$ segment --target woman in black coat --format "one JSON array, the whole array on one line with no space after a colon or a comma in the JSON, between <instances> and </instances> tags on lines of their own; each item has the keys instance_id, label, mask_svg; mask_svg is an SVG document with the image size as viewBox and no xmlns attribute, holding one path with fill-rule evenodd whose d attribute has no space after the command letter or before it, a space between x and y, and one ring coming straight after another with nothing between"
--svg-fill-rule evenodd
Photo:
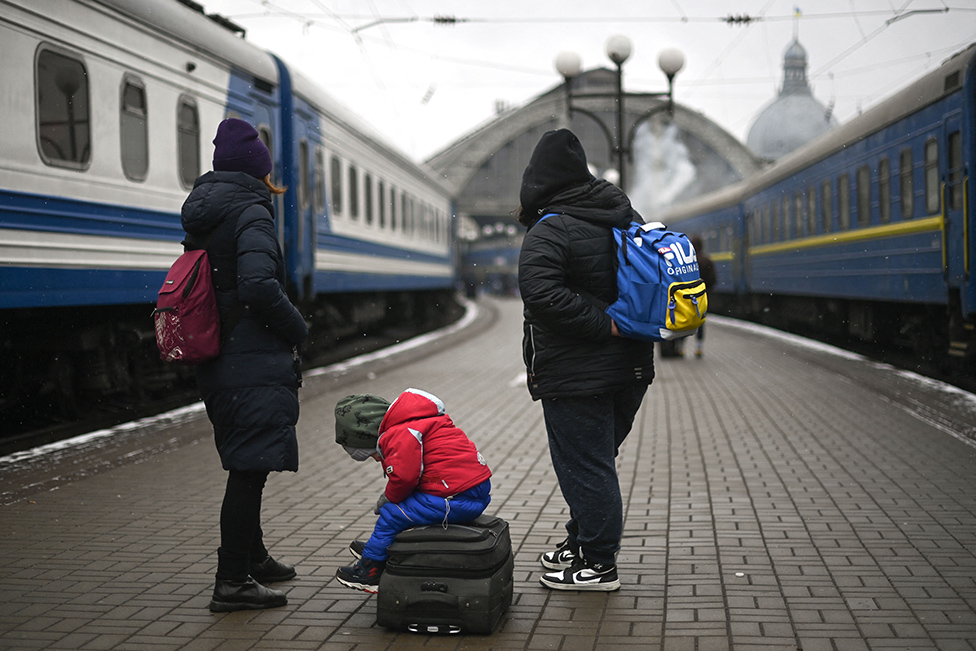
<instances>
[{"instance_id":1,"label":"woman in black coat","mask_svg":"<svg viewBox=\"0 0 976 651\"><path fill-rule=\"evenodd\" d=\"M552 462L564 497L570 509L566 541L541 557L541 564L551 570L539 580L552 589L609 591L620 588L615 561L622 535L622 501L615 465L616 452L629 433L647 388L654 376L652 344L623 338L605 308L617 299L613 227L625 228L633 221L644 223L623 192L607 181L594 178L588 169L583 148L575 135L564 129L544 133L525 170L520 195L519 221L528 228L519 257L519 287L524 306L523 354L531 397L542 402Z\"/></svg>"},{"instance_id":2,"label":"woman in black coat","mask_svg":"<svg viewBox=\"0 0 976 651\"><path fill-rule=\"evenodd\" d=\"M299 413L300 366L296 349L309 334L304 319L285 293L285 268L276 236L272 195L285 192L270 182L271 156L254 128L242 119L226 119L218 126L212 171L198 178L181 211L187 248L207 248L221 321L222 342L220 356L197 367L197 379L214 432L223 468L229 472L220 517L221 538L214 591L210 609L219 612L280 606L288 603L284 593L261 585L295 578L295 569L272 558L264 545L260 516L262 490L270 471L298 470L297 424Z\"/></svg>"}]
</instances>

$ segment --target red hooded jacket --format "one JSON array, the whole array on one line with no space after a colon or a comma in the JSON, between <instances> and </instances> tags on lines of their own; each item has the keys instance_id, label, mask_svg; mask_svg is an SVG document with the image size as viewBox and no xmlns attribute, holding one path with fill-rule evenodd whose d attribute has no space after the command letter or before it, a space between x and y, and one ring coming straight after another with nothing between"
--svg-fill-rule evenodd
<instances>
[{"instance_id":1,"label":"red hooded jacket","mask_svg":"<svg viewBox=\"0 0 976 651\"><path fill-rule=\"evenodd\" d=\"M378 447L383 457L382 463L388 482L384 493L390 502L399 503L416 490L441 497L450 497L476 486L491 476L490 469L472 441L452 422L439 398L421 390L411 388L401 394L390 406L380 425Z\"/></svg>"}]
</instances>

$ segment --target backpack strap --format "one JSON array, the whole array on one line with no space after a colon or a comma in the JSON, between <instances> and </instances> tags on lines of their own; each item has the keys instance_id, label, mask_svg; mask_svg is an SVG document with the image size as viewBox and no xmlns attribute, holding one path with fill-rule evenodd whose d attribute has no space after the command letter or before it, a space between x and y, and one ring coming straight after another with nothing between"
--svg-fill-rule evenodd
<instances>
[{"instance_id":1,"label":"backpack strap","mask_svg":"<svg viewBox=\"0 0 976 651\"><path fill-rule=\"evenodd\" d=\"M220 337L222 347L236 327L244 317L248 308L240 301L235 299L227 312L226 317L221 320ZM229 222L233 224L236 232L236 223L240 213L233 218L222 221L220 225L203 235L188 234L182 243L185 251L204 249L209 253L209 247L215 233ZM229 276L236 279L236 237L233 238L235 255L233 257L233 267ZM215 290L223 289L218 282L218 275L212 275ZM228 277L225 273L224 278Z\"/></svg>"}]
</instances>

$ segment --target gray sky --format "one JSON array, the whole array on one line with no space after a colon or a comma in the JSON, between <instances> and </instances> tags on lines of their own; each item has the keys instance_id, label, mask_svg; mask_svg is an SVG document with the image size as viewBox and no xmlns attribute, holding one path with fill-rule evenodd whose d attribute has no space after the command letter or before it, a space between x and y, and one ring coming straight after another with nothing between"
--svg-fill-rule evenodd
<instances>
[{"instance_id":1,"label":"gray sky","mask_svg":"<svg viewBox=\"0 0 976 651\"><path fill-rule=\"evenodd\" d=\"M755 116L776 96L782 83L782 59L796 31L808 54L808 73L815 97L825 105L833 103L836 117L843 123L936 66L976 39L976 0L602 0L594 3L563 0L201 0L207 12L222 14L246 28L249 41L272 51L300 69L414 159L426 159L493 117L498 103L516 107L561 83L553 61L562 50L577 51L585 68L614 67L604 53L608 37L621 33L633 41L633 53L624 66L624 90L635 92L665 91L667 82L656 61L661 50L673 46L683 51L687 62L675 82L675 101L702 113L744 141ZM456 25L436 24L435 17L456 17Z\"/></svg>"}]
</instances>

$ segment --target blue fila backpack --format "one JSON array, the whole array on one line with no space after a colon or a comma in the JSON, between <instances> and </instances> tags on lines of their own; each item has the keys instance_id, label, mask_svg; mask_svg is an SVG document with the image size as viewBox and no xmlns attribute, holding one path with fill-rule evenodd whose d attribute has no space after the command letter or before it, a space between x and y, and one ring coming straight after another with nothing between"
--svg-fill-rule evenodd
<instances>
[{"instance_id":1,"label":"blue fila backpack","mask_svg":"<svg viewBox=\"0 0 976 651\"><path fill-rule=\"evenodd\" d=\"M667 230L661 222L639 224L635 222L625 229L612 228L617 250L617 273L618 299L606 309L623 336L646 341L664 341L678 339L692 334L704 323L707 310L707 297L705 283L700 277L697 256L693 245L685 234Z\"/></svg>"}]
</instances>

